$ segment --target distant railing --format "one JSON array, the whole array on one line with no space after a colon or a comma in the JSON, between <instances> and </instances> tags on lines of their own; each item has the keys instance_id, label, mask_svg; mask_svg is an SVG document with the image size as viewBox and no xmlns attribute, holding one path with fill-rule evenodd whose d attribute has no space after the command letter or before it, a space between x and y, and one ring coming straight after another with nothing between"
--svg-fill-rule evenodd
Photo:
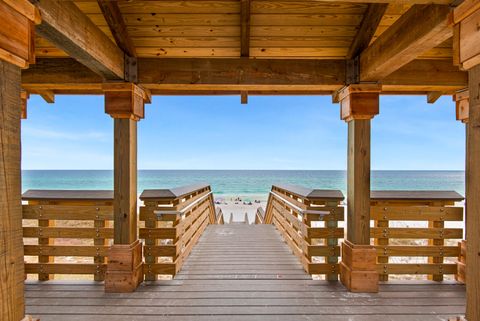
<instances>
[{"instance_id":1,"label":"distant railing","mask_svg":"<svg viewBox=\"0 0 480 321\"><path fill-rule=\"evenodd\" d=\"M280 232L282 236L293 252L300 260L306 272L310 274L324 274L328 280L337 280L339 271L338 261L340 253L339 240L344 238L344 228L338 226L338 222L344 221L344 209L340 204L344 198L343 194L336 190L313 190L297 186L283 185L273 185L270 193L263 222L267 224L273 223Z\"/></svg>"},{"instance_id":2,"label":"distant railing","mask_svg":"<svg viewBox=\"0 0 480 321\"><path fill-rule=\"evenodd\" d=\"M222 208L216 207L216 224L222 225L223 223L224 225L224 220L223 213L221 209Z\"/></svg>"},{"instance_id":3,"label":"distant railing","mask_svg":"<svg viewBox=\"0 0 480 321\"><path fill-rule=\"evenodd\" d=\"M256 212L255 219L255 224L263 224L264 222L265 216L265 212L263 208L261 207L259 207Z\"/></svg>"},{"instance_id":4,"label":"distant railing","mask_svg":"<svg viewBox=\"0 0 480 321\"><path fill-rule=\"evenodd\" d=\"M156 280L158 275L169 275L173 276L179 271L188 255L208 224L215 224L217 220L212 193L209 185L199 184L174 189L146 190L141 194L140 199L145 203L140 208L140 220L144 221L145 227L140 229L139 237L145 240L144 251L145 261L144 268L145 280Z\"/></svg>"},{"instance_id":5,"label":"distant railing","mask_svg":"<svg viewBox=\"0 0 480 321\"><path fill-rule=\"evenodd\" d=\"M91 191L41 190L29 190L22 195L22 199L28 203L23 206L23 223L24 253L26 257L30 256L37 257L37 263L25 262L25 274L38 274L38 278L43 281L48 280L56 274L92 274L97 281L102 281L105 277L107 251L113 237L113 191Z\"/></svg>"},{"instance_id":6,"label":"distant railing","mask_svg":"<svg viewBox=\"0 0 480 321\"><path fill-rule=\"evenodd\" d=\"M445 228L445 222L452 221L463 222L463 207L454 207L455 202L462 201L463 197L456 192L446 191L371 191L371 218L374 222L374 226L371 230L371 237L374 241L377 252L377 266L381 281L387 281L389 274L414 274L429 275L429 280L442 281L445 274L457 274L457 264L444 262L444 257L460 257L460 247L452 240L450 245L444 243L450 239L463 239L463 228ZM411 260L416 257L423 257L428 258L424 262L410 263L392 262L392 257L403 257ZM419 226L404 226L406 222Z\"/></svg>"}]
</instances>

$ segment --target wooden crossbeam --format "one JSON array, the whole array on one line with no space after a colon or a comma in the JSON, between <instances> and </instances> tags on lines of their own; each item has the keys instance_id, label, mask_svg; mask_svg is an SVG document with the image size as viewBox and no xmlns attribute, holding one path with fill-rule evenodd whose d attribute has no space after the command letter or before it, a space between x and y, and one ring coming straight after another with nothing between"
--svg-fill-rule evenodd
<instances>
[{"instance_id":1,"label":"wooden crossbeam","mask_svg":"<svg viewBox=\"0 0 480 321\"><path fill-rule=\"evenodd\" d=\"M240 11L241 19L241 57L248 57L250 48L250 8L251 0L241 0L241 13Z\"/></svg>"},{"instance_id":2,"label":"wooden crossbeam","mask_svg":"<svg viewBox=\"0 0 480 321\"><path fill-rule=\"evenodd\" d=\"M136 57L136 50L133 42L128 33L127 28L118 5L118 1L102 0L97 0L99 6L102 12L116 42L119 47L127 54L131 57Z\"/></svg>"},{"instance_id":3,"label":"wooden crossbeam","mask_svg":"<svg viewBox=\"0 0 480 321\"><path fill-rule=\"evenodd\" d=\"M452 36L452 30L448 25L447 21L450 10L449 6L437 5L415 5L411 8L389 28L377 38L375 42L362 52L360 56L360 81L377 81L382 79L403 66L412 61L426 51L440 44Z\"/></svg>"},{"instance_id":4,"label":"wooden crossbeam","mask_svg":"<svg viewBox=\"0 0 480 321\"><path fill-rule=\"evenodd\" d=\"M355 57L368 47L387 8L389 4L383 3L373 3L368 5L368 7L356 36L349 49L347 56L350 59Z\"/></svg>"},{"instance_id":5,"label":"wooden crossbeam","mask_svg":"<svg viewBox=\"0 0 480 321\"><path fill-rule=\"evenodd\" d=\"M432 104L436 102L443 94L441 91L432 91L427 94L427 103Z\"/></svg>"},{"instance_id":6,"label":"wooden crossbeam","mask_svg":"<svg viewBox=\"0 0 480 321\"><path fill-rule=\"evenodd\" d=\"M246 91L249 95L266 94L329 94L345 86L345 60L319 60L269 59L255 60L242 58L234 59L156 59L142 58L137 60L139 65L139 84L152 91L152 94L182 94L239 95L241 91ZM102 94L102 78L81 64L72 59L67 58L47 59L40 59L27 70L22 70L22 87L34 95L42 91L50 90L57 94ZM424 94L434 91L442 91L445 95L467 87L467 73L459 70L448 60L422 60L413 61L382 80L382 93L411 94Z\"/></svg>"},{"instance_id":7,"label":"wooden crossbeam","mask_svg":"<svg viewBox=\"0 0 480 321\"><path fill-rule=\"evenodd\" d=\"M44 90L37 93L47 102L47 103L52 104L55 102L55 93L51 90Z\"/></svg>"},{"instance_id":8,"label":"wooden crossbeam","mask_svg":"<svg viewBox=\"0 0 480 321\"><path fill-rule=\"evenodd\" d=\"M107 79L124 79L124 52L119 48L71 1L49 0L36 1L37 6L40 11L42 18L41 24L37 26L37 33L71 56L98 74Z\"/></svg>"}]
</instances>

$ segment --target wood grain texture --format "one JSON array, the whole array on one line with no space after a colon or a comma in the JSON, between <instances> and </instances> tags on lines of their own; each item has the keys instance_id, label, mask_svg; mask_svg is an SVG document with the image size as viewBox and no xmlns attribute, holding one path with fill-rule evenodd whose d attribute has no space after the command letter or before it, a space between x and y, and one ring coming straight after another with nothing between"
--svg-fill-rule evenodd
<instances>
[{"instance_id":1,"label":"wood grain texture","mask_svg":"<svg viewBox=\"0 0 480 321\"><path fill-rule=\"evenodd\" d=\"M347 183L347 240L355 244L370 244L370 119L354 119L348 122L348 140Z\"/></svg>"},{"instance_id":2,"label":"wood grain texture","mask_svg":"<svg viewBox=\"0 0 480 321\"><path fill-rule=\"evenodd\" d=\"M383 3L381 4L369 4L357 34L350 46L347 56L348 60L355 57L368 47L376 31L378 26L384 15L387 9L388 4Z\"/></svg>"},{"instance_id":3,"label":"wood grain texture","mask_svg":"<svg viewBox=\"0 0 480 321\"><path fill-rule=\"evenodd\" d=\"M120 118L115 118L114 121L114 231L114 244L131 244L137 240L137 123L135 120Z\"/></svg>"},{"instance_id":4,"label":"wood grain texture","mask_svg":"<svg viewBox=\"0 0 480 321\"><path fill-rule=\"evenodd\" d=\"M447 18L450 11L448 6L434 5L415 5L408 11L369 46L360 56L360 77L362 81L376 81L384 78L393 72L416 58L426 51L440 44L452 36L452 30L447 24Z\"/></svg>"},{"instance_id":5,"label":"wood grain texture","mask_svg":"<svg viewBox=\"0 0 480 321\"><path fill-rule=\"evenodd\" d=\"M110 40L106 34L102 31L72 2L68 2L56 0L43 0L37 3L42 16L42 23L35 28L41 36L48 40L58 48L61 49L80 62L95 72L108 79L124 79L124 59L123 52ZM94 42L95 46L91 46Z\"/></svg>"},{"instance_id":6,"label":"wood grain texture","mask_svg":"<svg viewBox=\"0 0 480 321\"><path fill-rule=\"evenodd\" d=\"M240 16L241 30L240 49L241 47L240 53L241 57L248 57L250 48L250 36L251 4L251 0L241 0L241 7Z\"/></svg>"},{"instance_id":7,"label":"wood grain texture","mask_svg":"<svg viewBox=\"0 0 480 321\"><path fill-rule=\"evenodd\" d=\"M20 96L20 68L0 60L0 193L0 277L1 281L0 292L0 319L7 321L21 320L24 316L24 287L23 283L24 277L21 199L21 168L20 125L21 103Z\"/></svg>"},{"instance_id":8,"label":"wood grain texture","mask_svg":"<svg viewBox=\"0 0 480 321\"><path fill-rule=\"evenodd\" d=\"M136 50L131 38L130 38L117 1L97 0L99 6L114 38L117 44L125 53L131 57L136 57Z\"/></svg>"},{"instance_id":9,"label":"wood grain texture","mask_svg":"<svg viewBox=\"0 0 480 321\"><path fill-rule=\"evenodd\" d=\"M120 321L132 320L149 321L157 320L166 321L218 321L228 319L234 321L250 320L255 321L327 320L338 321L356 320L361 321L402 321L407 318L414 321L434 321L463 313L465 304L465 286L451 283L401 282L382 283L378 294L349 295L339 282L314 280L303 272L302 267L291 253L290 248L282 242L279 233L270 225L212 225L208 226L180 272L173 280L150 282L140 285L136 292L125 294L115 294L105 293L101 284L70 282L60 282L48 284L29 282L26 287L27 312L45 321L74 320L80 321L108 319L113 315Z\"/></svg>"},{"instance_id":10,"label":"wood grain texture","mask_svg":"<svg viewBox=\"0 0 480 321\"><path fill-rule=\"evenodd\" d=\"M480 195L480 92L480 64L469 70L469 118L467 135L466 176L466 217L468 226L466 238L467 240L466 263L467 295L467 320L476 320L480 319L480 287L480 260L480 235L478 232L480 228L480 207L478 195Z\"/></svg>"}]
</instances>

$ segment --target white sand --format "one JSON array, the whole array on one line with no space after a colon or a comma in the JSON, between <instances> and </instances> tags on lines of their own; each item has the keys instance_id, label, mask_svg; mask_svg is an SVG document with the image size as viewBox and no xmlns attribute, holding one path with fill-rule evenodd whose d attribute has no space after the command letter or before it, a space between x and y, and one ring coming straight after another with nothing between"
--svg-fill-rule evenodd
<instances>
[{"instance_id":1,"label":"white sand","mask_svg":"<svg viewBox=\"0 0 480 321\"><path fill-rule=\"evenodd\" d=\"M244 199L242 196L231 196L220 199L216 199L216 201L221 201L221 204L214 204L221 209L224 215L224 220L227 224L230 219L230 215L233 214L233 222L244 222L245 213L247 213L250 223L255 223L255 216L258 208L261 207L265 210L267 201L261 199L260 197L256 198L248 197L245 198L252 202L252 205L244 204ZM259 203L254 203L255 198L261 202ZM242 201L234 201L238 197Z\"/></svg>"}]
</instances>

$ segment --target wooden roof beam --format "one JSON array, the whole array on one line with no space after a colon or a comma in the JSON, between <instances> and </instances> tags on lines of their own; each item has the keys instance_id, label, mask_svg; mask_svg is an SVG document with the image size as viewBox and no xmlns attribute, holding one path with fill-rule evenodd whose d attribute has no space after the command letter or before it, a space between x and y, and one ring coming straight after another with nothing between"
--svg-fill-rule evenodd
<instances>
[{"instance_id":1,"label":"wooden roof beam","mask_svg":"<svg viewBox=\"0 0 480 321\"><path fill-rule=\"evenodd\" d=\"M44 0L36 2L42 18L41 24L36 27L38 34L51 42L58 48L64 51L72 57L80 62L96 73L107 79L124 79L125 75L124 68L124 54L120 48L108 38L108 36L103 32L71 1L52 0Z\"/></svg>"},{"instance_id":2,"label":"wooden roof beam","mask_svg":"<svg viewBox=\"0 0 480 321\"><path fill-rule=\"evenodd\" d=\"M113 36L117 44L125 53L131 57L136 57L136 50L133 42L128 33L126 25L123 18L117 1L105 0L97 0L99 6L103 14Z\"/></svg>"},{"instance_id":3,"label":"wooden roof beam","mask_svg":"<svg viewBox=\"0 0 480 321\"><path fill-rule=\"evenodd\" d=\"M448 25L448 16L451 9L447 6L431 4L433 5L415 5L411 8L398 20L383 33L366 49L360 54L360 81L379 81L400 68L407 64L426 51L437 46L452 36L452 29Z\"/></svg>"},{"instance_id":4,"label":"wooden roof beam","mask_svg":"<svg viewBox=\"0 0 480 321\"><path fill-rule=\"evenodd\" d=\"M251 96L262 92L281 94L291 93L296 94L328 94L345 86L345 60L249 59L242 58L234 59L208 58L190 59L166 59L142 58L137 60L139 65L139 84L151 90L153 94L197 94L202 92L214 94L230 93L238 95L243 90ZM102 78L81 64L70 58L39 58L34 66L22 71L22 86L32 94L36 94L43 90L51 90L55 93L69 93L88 94L101 93ZM448 60L422 60L413 61L385 78L382 82L383 93L401 93L424 94L433 91L440 91L447 95L468 86L467 73L459 70Z\"/></svg>"},{"instance_id":5,"label":"wooden roof beam","mask_svg":"<svg viewBox=\"0 0 480 321\"><path fill-rule=\"evenodd\" d=\"M241 46L241 57L248 57L250 48L250 14L251 0L241 0L241 9L240 13L241 23L241 40L240 38Z\"/></svg>"},{"instance_id":6,"label":"wooden roof beam","mask_svg":"<svg viewBox=\"0 0 480 321\"><path fill-rule=\"evenodd\" d=\"M347 56L348 59L351 59L355 57L368 47L373 37L388 6L388 4L382 3L373 3L369 4L359 29L356 36L349 49Z\"/></svg>"}]
</instances>

